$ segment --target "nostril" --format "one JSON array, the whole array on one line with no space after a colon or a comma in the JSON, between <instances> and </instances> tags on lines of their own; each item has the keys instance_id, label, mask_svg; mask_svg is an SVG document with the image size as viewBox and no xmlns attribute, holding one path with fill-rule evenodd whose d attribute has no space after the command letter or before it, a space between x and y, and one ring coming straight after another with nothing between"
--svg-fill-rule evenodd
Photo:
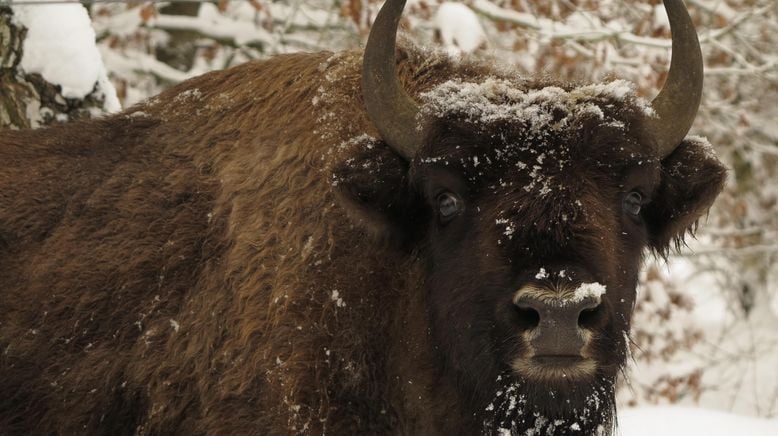
<instances>
[{"instance_id":1,"label":"nostril","mask_svg":"<svg viewBox=\"0 0 778 436\"><path fill-rule=\"evenodd\" d=\"M516 321L520 328L524 330L529 330L538 326L540 321L540 315L538 311L528 305L522 304L514 304L514 310Z\"/></svg>"},{"instance_id":2,"label":"nostril","mask_svg":"<svg viewBox=\"0 0 778 436\"><path fill-rule=\"evenodd\" d=\"M602 309L602 305L598 305L592 308L587 308L581 311L578 318L578 327L585 329L592 329L596 327L599 323L602 317L603 310Z\"/></svg>"}]
</instances>

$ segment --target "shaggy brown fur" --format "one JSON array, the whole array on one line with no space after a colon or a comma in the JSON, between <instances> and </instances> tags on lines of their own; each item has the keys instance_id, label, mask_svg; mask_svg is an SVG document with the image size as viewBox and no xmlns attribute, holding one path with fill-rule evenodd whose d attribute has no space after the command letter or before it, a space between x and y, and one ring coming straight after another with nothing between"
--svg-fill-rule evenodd
<instances>
[{"instance_id":1,"label":"shaggy brown fur","mask_svg":"<svg viewBox=\"0 0 778 436\"><path fill-rule=\"evenodd\" d=\"M195 78L121 114L102 119L25 132L0 131L0 415L0 434L359 434L452 434L481 425L472 405L441 363L440 336L430 328L436 302L428 293L428 212L406 190L413 190L425 170L419 165L412 170L384 146L365 150L355 136L376 134L362 107L360 84L361 52L286 55ZM655 247L660 251L705 212L721 186L723 170L711 159L701 171L674 173L683 183L696 176L695 184L660 188L672 201L652 210L648 218ZM400 76L413 96L452 76L475 79L498 73L483 65L450 63L447 59L411 50L400 55ZM373 172L359 172L348 161L375 164ZM527 238L549 236L541 231Z\"/></svg>"}]
</instances>

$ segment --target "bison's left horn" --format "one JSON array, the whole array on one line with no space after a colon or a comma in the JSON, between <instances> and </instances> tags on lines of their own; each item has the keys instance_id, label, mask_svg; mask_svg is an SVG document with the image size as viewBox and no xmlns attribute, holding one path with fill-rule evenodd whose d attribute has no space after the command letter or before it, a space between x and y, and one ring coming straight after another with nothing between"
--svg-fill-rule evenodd
<instances>
[{"instance_id":1,"label":"bison's left horn","mask_svg":"<svg viewBox=\"0 0 778 436\"><path fill-rule=\"evenodd\" d=\"M368 115L385 141L399 154L407 160L412 159L421 143L421 138L416 126L416 116L419 110L417 104L403 89L396 74L395 43L397 28L406 0L387 0L378 14L372 27L364 53L362 77L362 92Z\"/></svg>"},{"instance_id":2,"label":"bison's left horn","mask_svg":"<svg viewBox=\"0 0 778 436\"><path fill-rule=\"evenodd\" d=\"M666 157L679 145L689 131L696 116L701 99L703 79L703 60L697 35L692 21L682 0L664 0L664 5L668 15L672 36L672 52L671 63L667 79L661 91L653 101L652 106L658 116L649 120L649 133L657 140L660 157Z\"/></svg>"}]
</instances>

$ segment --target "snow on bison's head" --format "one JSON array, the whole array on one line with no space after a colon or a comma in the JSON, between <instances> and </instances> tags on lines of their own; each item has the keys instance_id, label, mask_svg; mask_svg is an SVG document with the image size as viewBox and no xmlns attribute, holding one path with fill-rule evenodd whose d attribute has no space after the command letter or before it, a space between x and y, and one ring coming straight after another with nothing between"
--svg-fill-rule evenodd
<instances>
[{"instance_id":1,"label":"snow on bison's head","mask_svg":"<svg viewBox=\"0 0 778 436\"><path fill-rule=\"evenodd\" d=\"M608 431L613 420L615 378L625 359L629 326L640 264L647 250L662 254L679 241L708 208L722 187L725 171L705 140L686 136L696 114L702 90L702 61L698 41L688 13L680 0L665 0L673 34L672 62L666 85L651 103L636 96L634 86L623 81L581 86L489 77L479 81L449 80L413 99L403 90L395 73L395 32L405 1L388 0L376 19L364 57L363 92L369 115L394 154L367 137L356 140L363 151L336 170L341 195L360 213L419 251L427 261L426 285L431 333L446 372L455 381L483 431L519 434L589 434Z\"/></svg>"}]
</instances>

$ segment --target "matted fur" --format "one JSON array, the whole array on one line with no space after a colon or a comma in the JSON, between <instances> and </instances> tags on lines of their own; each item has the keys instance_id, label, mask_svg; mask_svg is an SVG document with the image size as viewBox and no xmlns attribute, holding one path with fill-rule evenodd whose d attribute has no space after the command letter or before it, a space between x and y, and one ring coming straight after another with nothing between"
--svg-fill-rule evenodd
<instances>
[{"instance_id":1,"label":"matted fur","mask_svg":"<svg viewBox=\"0 0 778 436\"><path fill-rule=\"evenodd\" d=\"M410 238L399 245L366 235L383 235L385 223L345 204L331 173L360 152L353 137L376 134L361 105L361 52L285 55L194 78L116 116L25 132L0 131L0 397L0 433L203 434L454 434L474 411L463 410L456 384L441 383L441 363L430 335L424 264ZM401 80L413 96L447 79L505 75L485 65L449 62L445 57L404 49L399 56ZM703 210L694 210L680 228L658 232L663 243L683 232ZM387 160L387 167L405 168L402 161ZM660 210L655 226L665 222ZM529 89L545 83L526 82Z\"/></svg>"},{"instance_id":2,"label":"matted fur","mask_svg":"<svg viewBox=\"0 0 778 436\"><path fill-rule=\"evenodd\" d=\"M305 427L315 433L383 433L398 425L398 411L392 408L388 383L387 337L403 322L394 316L397 307L411 307L414 264L367 239L334 202L327 167L344 153L337 146L359 132L373 132L361 106L359 79L361 52L333 55L325 53L282 56L195 78L121 114L101 120L68 124L32 132L0 132L0 282L2 286L0 336L0 433L114 433L290 434ZM412 75L416 89L425 89L450 74L452 67L444 57L425 61ZM418 64L423 54L411 53Z\"/></svg>"}]
</instances>

